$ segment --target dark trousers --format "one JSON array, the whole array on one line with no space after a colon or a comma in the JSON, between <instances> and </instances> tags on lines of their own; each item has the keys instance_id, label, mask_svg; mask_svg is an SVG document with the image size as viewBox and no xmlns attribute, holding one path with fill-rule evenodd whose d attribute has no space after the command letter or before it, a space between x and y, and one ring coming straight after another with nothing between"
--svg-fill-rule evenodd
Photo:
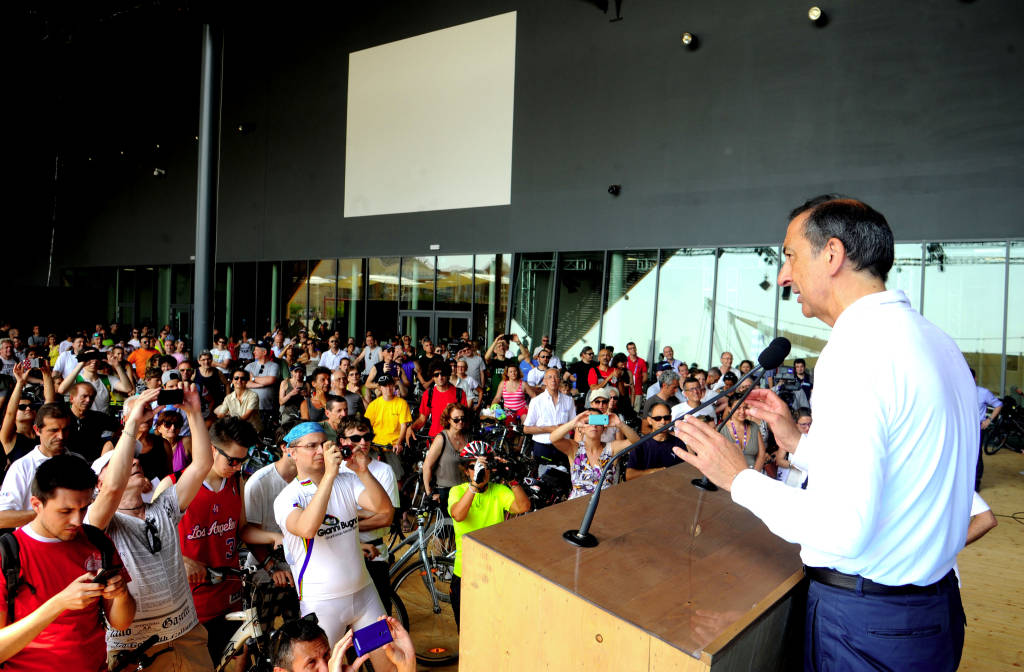
<instances>
[{"instance_id":1,"label":"dark trousers","mask_svg":"<svg viewBox=\"0 0 1024 672\"><path fill-rule=\"evenodd\" d=\"M926 670L933 672L957 670L961 657L964 639L965 618L956 579L950 575L935 584L935 589L926 594L900 595L867 595L810 581L808 592L804 669L808 672L833 672L869 670Z\"/></svg>"},{"instance_id":2,"label":"dark trousers","mask_svg":"<svg viewBox=\"0 0 1024 672\"><path fill-rule=\"evenodd\" d=\"M454 617L457 625L457 629L460 630L460 616L461 594L461 577L455 576L453 574L450 584L450 591L451 605L454 613Z\"/></svg>"},{"instance_id":3,"label":"dark trousers","mask_svg":"<svg viewBox=\"0 0 1024 672\"><path fill-rule=\"evenodd\" d=\"M983 456L987 430L982 430L980 434L979 451L976 469L975 492L980 492L980 485L982 478L984 469L983 462Z\"/></svg>"},{"instance_id":4,"label":"dark trousers","mask_svg":"<svg viewBox=\"0 0 1024 672\"><path fill-rule=\"evenodd\" d=\"M389 575L389 563L381 561L365 560L366 565L371 578L376 588L383 607L386 614L392 614L392 606L391 589Z\"/></svg>"}]
</instances>

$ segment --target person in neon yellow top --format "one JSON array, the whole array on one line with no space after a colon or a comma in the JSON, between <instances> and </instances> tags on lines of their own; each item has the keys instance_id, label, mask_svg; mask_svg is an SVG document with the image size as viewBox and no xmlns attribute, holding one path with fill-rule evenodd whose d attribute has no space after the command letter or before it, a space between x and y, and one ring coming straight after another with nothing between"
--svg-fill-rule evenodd
<instances>
[{"instance_id":1,"label":"person in neon yellow top","mask_svg":"<svg viewBox=\"0 0 1024 672\"><path fill-rule=\"evenodd\" d=\"M472 441L460 451L460 465L467 477L468 481L450 489L448 501L448 510L453 520L456 543L456 553L453 570L454 574L450 587L452 605L457 625L460 623L460 610L462 563L462 538L469 532L503 522L508 514L524 513L530 510L531 504L525 492L516 481L507 485L489 482L491 474L486 459L494 454L491 446L484 441Z\"/></svg>"}]
</instances>

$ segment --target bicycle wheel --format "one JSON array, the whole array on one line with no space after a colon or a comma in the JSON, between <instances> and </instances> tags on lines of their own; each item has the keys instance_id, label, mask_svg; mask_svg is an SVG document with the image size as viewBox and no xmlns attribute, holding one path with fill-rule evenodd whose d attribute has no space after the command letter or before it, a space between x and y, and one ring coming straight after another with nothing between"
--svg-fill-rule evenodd
<instances>
[{"instance_id":1,"label":"bicycle wheel","mask_svg":"<svg viewBox=\"0 0 1024 672\"><path fill-rule=\"evenodd\" d=\"M407 610L403 602L399 596L393 592L391 598L392 609L389 615L397 619L406 630L409 631L409 619Z\"/></svg>"},{"instance_id":2,"label":"bicycle wheel","mask_svg":"<svg viewBox=\"0 0 1024 672\"><path fill-rule=\"evenodd\" d=\"M453 560L445 558L434 560L432 571L427 572L422 562L417 562L409 566L398 575L392 584L393 592L407 610L409 622L408 629L415 645L417 661L425 665L447 665L456 662L458 658L459 635L450 603L450 585L453 575ZM433 601L427 581L432 581L438 600Z\"/></svg>"},{"instance_id":3,"label":"bicycle wheel","mask_svg":"<svg viewBox=\"0 0 1024 672\"><path fill-rule=\"evenodd\" d=\"M996 432L991 435L986 437L986 442L984 446L984 452L988 455L994 455L1000 450L1005 447L1008 437L1005 432L997 430Z\"/></svg>"}]
</instances>

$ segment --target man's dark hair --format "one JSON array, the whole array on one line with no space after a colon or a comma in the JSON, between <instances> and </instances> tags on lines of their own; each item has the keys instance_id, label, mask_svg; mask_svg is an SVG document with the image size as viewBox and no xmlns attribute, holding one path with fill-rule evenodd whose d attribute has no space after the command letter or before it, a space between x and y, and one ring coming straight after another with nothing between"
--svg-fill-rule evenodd
<instances>
[{"instance_id":1,"label":"man's dark hair","mask_svg":"<svg viewBox=\"0 0 1024 672\"><path fill-rule=\"evenodd\" d=\"M794 415L796 422L803 418L812 416L811 409L807 407L800 407L795 411Z\"/></svg>"},{"instance_id":2,"label":"man's dark hair","mask_svg":"<svg viewBox=\"0 0 1024 672\"><path fill-rule=\"evenodd\" d=\"M310 382L311 381L315 380L318 375L326 375L329 381L331 378L332 372L329 368L321 366L317 366L313 371L309 378Z\"/></svg>"},{"instance_id":3,"label":"man's dark hair","mask_svg":"<svg viewBox=\"0 0 1024 672\"><path fill-rule=\"evenodd\" d=\"M435 373L440 372L447 378L451 376L452 371L450 366L446 363L442 363L440 364L436 364L431 367L431 378Z\"/></svg>"},{"instance_id":4,"label":"man's dark hair","mask_svg":"<svg viewBox=\"0 0 1024 672\"><path fill-rule=\"evenodd\" d=\"M610 365L614 367L621 363L628 363L628 356L623 353L615 354L611 360Z\"/></svg>"},{"instance_id":5,"label":"man's dark hair","mask_svg":"<svg viewBox=\"0 0 1024 672\"><path fill-rule=\"evenodd\" d=\"M691 375L689 375L683 382L684 386L691 383L695 384L699 384L699 382L695 376Z\"/></svg>"},{"instance_id":6,"label":"man's dark hair","mask_svg":"<svg viewBox=\"0 0 1024 672\"><path fill-rule=\"evenodd\" d=\"M718 376L721 377L722 373L719 367L710 367L707 372L707 376L713 373Z\"/></svg>"},{"instance_id":7,"label":"man's dark hair","mask_svg":"<svg viewBox=\"0 0 1024 672\"><path fill-rule=\"evenodd\" d=\"M738 381L738 378L731 370L722 376L723 381L727 387L733 385Z\"/></svg>"},{"instance_id":8,"label":"man's dark hair","mask_svg":"<svg viewBox=\"0 0 1024 672\"><path fill-rule=\"evenodd\" d=\"M339 430L339 437L344 437L348 431L353 430L363 432L372 430L369 424L365 419L354 416L349 416L341 421Z\"/></svg>"},{"instance_id":9,"label":"man's dark hair","mask_svg":"<svg viewBox=\"0 0 1024 672\"><path fill-rule=\"evenodd\" d=\"M160 356L157 361L159 367L168 364L172 369L176 369L178 365L178 362L173 356L164 354Z\"/></svg>"},{"instance_id":10,"label":"man's dark hair","mask_svg":"<svg viewBox=\"0 0 1024 672\"><path fill-rule=\"evenodd\" d=\"M794 359L794 366L797 364L801 364L805 366L806 368L806 363L805 359L801 358L798 358Z\"/></svg>"},{"instance_id":11,"label":"man's dark hair","mask_svg":"<svg viewBox=\"0 0 1024 672\"><path fill-rule=\"evenodd\" d=\"M258 442L258 435L251 423L238 417L231 417L220 418L210 427L210 437L213 444L218 445L233 442L245 448L249 448Z\"/></svg>"},{"instance_id":12,"label":"man's dark hair","mask_svg":"<svg viewBox=\"0 0 1024 672\"><path fill-rule=\"evenodd\" d=\"M842 242L847 256L857 271L865 270L885 282L894 261L894 241L892 232L884 216L866 204L858 200L833 194L826 194L811 199L790 212L790 221L803 213L810 212L805 222L804 233L814 253L820 252L829 239L836 238Z\"/></svg>"},{"instance_id":13,"label":"man's dark hair","mask_svg":"<svg viewBox=\"0 0 1024 672\"><path fill-rule=\"evenodd\" d=\"M49 418L60 419L69 419L71 416L71 412L68 406L62 402L50 402L42 405L38 410L33 425L38 428L43 428L45 419Z\"/></svg>"},{"instance_id":14,"label":"man's dark hair","mask_svg":"<svg viewBox=\"0 0 1024 672\"><path fill-rule=\"evenodd\" d=\"M97 477L90 466L80 456L64 453L45 461L38 467L31 485L31 494L44 504L52 498L58 488L62 488L75 491L93 491L97 483Z\"/></svg>"},{"instance_id":15,"label":"man's dark hair","mask_svg":"<svg viewBox=\"0 0 1024 672\"><path fill-rule=\"evenodd\" d=\"M275 633L277 640L271 662L273 666L291 670L293 665L293 650L295 642L313 642L322 638L326 640L327 636L324 631L314 619L300 618L285 623Z\"/></svg>"},{"instance_id":16,"label":"man's dark hair","mask_svg":"<svg viewBox=\"0 0 1024 672\"><path fill-rule=\"evenodd\" d=\"M347 409L348 402L345 397L331 394L327 394L326 397L326 410L330 411L334 411L334 406L339 403L346 403L346 411Z\"/></svg>"},{"instance_id":17,"label":"man's dark hair","mask_svg":"<svg viewBox=\"0 0 1024 672\"><path fill-rule=\"evenodd\" d=\"M290 431L293 428L298 424L305 421L300 418L294 418L296 419L287 420L279 426L275 432L275 444L278 446L283 446L287 444L285 437Z\"/></svg>"}]
</instances>

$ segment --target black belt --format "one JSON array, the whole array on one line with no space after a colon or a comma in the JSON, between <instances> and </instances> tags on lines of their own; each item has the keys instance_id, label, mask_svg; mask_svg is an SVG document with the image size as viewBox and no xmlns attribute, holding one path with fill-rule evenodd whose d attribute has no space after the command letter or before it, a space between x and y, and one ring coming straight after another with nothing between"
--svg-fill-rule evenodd
<instances>
[{"instance_id":1,"label":"black belt","mask_svg":"<svg viewBox=\"0 0 1024 672\"><path fill-rule=\"evenodd\" d=\"M813 580L826 585L852 591L859 591L865 594L886 595L937 594L941 589L944 583L955 576L953 570L936 582L925 586L911 584L892 586L878 583L860 576L847 574L826 568L805 566L804 570L806 575ZM862 579L863 583L857 587Z\"/></svg>"}]
</instances>

